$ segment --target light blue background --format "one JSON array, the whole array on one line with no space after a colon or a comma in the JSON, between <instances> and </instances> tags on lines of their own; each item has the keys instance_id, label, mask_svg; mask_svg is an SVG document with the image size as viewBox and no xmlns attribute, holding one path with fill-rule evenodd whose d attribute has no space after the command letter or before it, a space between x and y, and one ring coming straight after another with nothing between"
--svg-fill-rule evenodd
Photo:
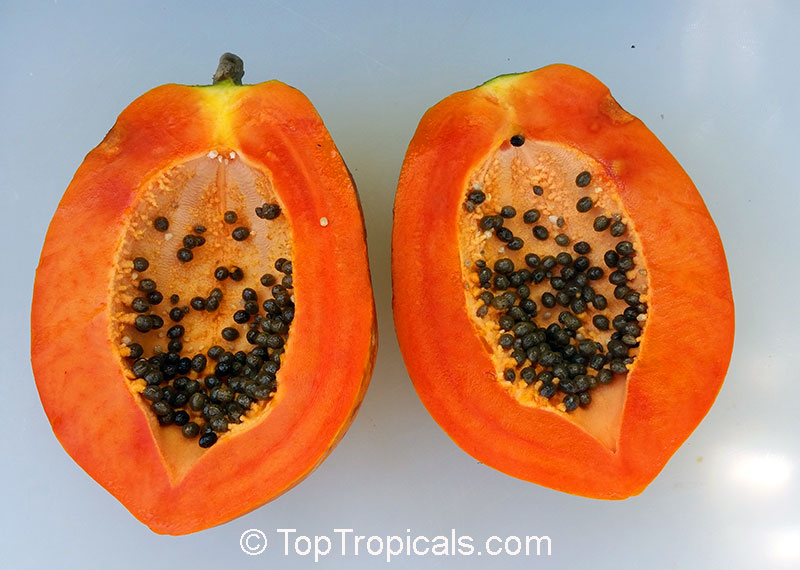
<instances>
[{"instance_id":1,"label":"light blue background","mask_svg":"<svg viewBox=\"0 0 800 570\"><path fill-rule=\"evenodd\" d=\"M283 568L312 566L309 557L283 556L279 528L295 528L304 535L327 534L345 526L366 535L446 534L453 528L481 540L491 535L550 535L552 557L396 558L390 568L799 568L800 560L798 317L798 154L800 150L798 3L789 1L593 2L77 2L61 1L0 3L0 176L3 267L0 378L2 385L0 565L5 568ZM306 92L321 114L357 180L365 212L380 328L380 350L371 387L352 429L327 461L297 488L272 503L226 525L186 537L155 536L70 460L53 436L38 399L29 363L29 313L34 272L46 229L62 193L86 153L98 143L128 102L162 82L208 83L222 51L233 51L245 59L247 83L276 77ZM608 85L619 102L654 130L692 176L716 221L726 247L737 306L737 341L727 381L711 413L643 495L623 502L602 502L569 496L511 478L480 464L456 447L426 414L405 372L392 328L389 270L392 199L404 152L422 112L451 92L472 87L498 74L532 69L553 62L567 62L589 70ZM239 549L239 535L253 526L264 530L272 543L261 557L247 557ZM319 567L381 568L383 557L329 555Z\"/></svg>"}]
</instances>

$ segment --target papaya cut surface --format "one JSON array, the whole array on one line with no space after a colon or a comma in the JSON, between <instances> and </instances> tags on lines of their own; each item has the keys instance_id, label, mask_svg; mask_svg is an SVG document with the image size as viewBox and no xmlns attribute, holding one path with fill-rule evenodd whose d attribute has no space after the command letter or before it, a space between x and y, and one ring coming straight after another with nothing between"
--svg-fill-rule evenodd
<instances>
[{"instance_id":1,"label":"papaya cut surface","mask_svg":"<svg viewBox=\"0 0 800 570\"><path fill-rule=\"evenodd\" d=\"M730 358L734 328L733 304L726 260L718 232L698 191L679 164L643 123L622 109L601 82L584 71L565 65L553 65L531 72L499 77L471 90L453 94L429 110L421 121L406 153L395 202L392 259L395 324L403 357L418 394L431 415L459 446L482 462L508 474L566 492L594 498L621 499L642 492L708 412L722 384Z\"/></svg>"},{"instance_id":2,"label":"papaya cut surface","mask_svg":"<svg viewBox=\"0 0 800 570\"><path fill-rule=\"evenodd\" d=\"M366 390L374 362L377 334L362 215L352 178L315 109L301 92L277 81L243 86L226 79L212 86L165 85L147 92L124 110L102 143L87 156L68 188L49 227L37 272L32 310L32 362L41 400L59 441L78 464L156 533L184 534L217 525L252 510L294 486L322 462L350 425Z\"/></svg>"}]
</instances>

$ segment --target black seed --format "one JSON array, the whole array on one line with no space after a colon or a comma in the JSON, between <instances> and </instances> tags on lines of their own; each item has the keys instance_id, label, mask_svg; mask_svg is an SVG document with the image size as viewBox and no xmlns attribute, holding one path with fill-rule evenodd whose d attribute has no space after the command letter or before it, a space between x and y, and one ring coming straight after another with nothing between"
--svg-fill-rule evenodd
<instances>
[{"instance_id":1,"label":"black seed","mask_svg":"<svg viewBox=\"0 0 800 570\"><path fill-rule=\"evenodd\" d=\"M544 226L538 225L533 228L532 232L535 238L542 241L547 239L549 235L549 231Z\"/></svg>"},{"instance_id":2,"label":"black seed","mask_svg":"<svg viewBox=\"0 0 800 570\"><path fill-rule=\"evenodd\" d=\"M196 354L191 360L191 369L198 373L203 371L207 364L207 359L205 355L201 354Z\"/></svg>"},{"instance_id":3,"label":"black seed","mask_svg":"<svg viewBox=\"0 0 800 570\"><path fill-rule=\"evenodd\" d=\"M224 352L224 350L221 346L215 345L208 349L207 353L208 357L213 360L217 360L221 357Z\"/></svg>"},{"instance_id":4,"label":"black seed","mask_svg":"<svg viewBox=\"0 0 800 570\"><path fill-rule=\"evenodd\" d=\"M617 299L624 299L630 291L630 288L625 285L618 285L614 290L614 297Z\"/></svg>"},{"instance_id":5,"label":"black seed","mask_svg":"<svg viewBox=\"0 0 800 570\"><path fill-rule=\"evenodd\" d=\"M243 227L238 227L233 230L231 235L234 240L239 241L244 241L249 236L250 232L249 228Z\"/></svg>"},{"instance_id":6,"label":"black seed","mask_svg":"<svg viewBox=\"0 0 800 570\"><path fill-rule=\"evenodd\" d=\"M577 211L583 213L588 212L592 208L593 204L592 199L587 196L583 197L577 201L576 206Z\"/></svg>"},{"instance_id":7,"label":"black seed","mask_svg":"<svg viewBox=\"0 0 800 570\"><path fill-rule=\"evenodd\" d=\"M536 378L536 372L534 367L530 366L522 369L520 375L523 380L528 384L530 384L534 382Z\"/></svg>"},{"instance_id":8,"label":"black seed","mask_svg":"<svg viewBox=\"0 0 800 570\"><path fill-rule=\"evenodd\" d=\"M524 246L524 241L518 237L514 237L507 243L506 247L510 250L515 251L522 249Z\"/></svg>"},{"instance_id":9,"label":"black seed","mask_svg":"<svg viewBox=\"0 0 800 570\"><path fill-rule=\"evenodd\" d=\"M571 313L567 311L562 311L559 315L559 320L567 329L575 331L581 327L581 321L576 316Z\"/></svg>"},{"instance_id":10,"label":"black seed","mask_svg":"<svg viewBox=\"0 0 800 570\"><path fill-rule=\"evenodd\" d=\"M229 276L232 280L237 282L242 280L244 276L243 270L236 266L232 266L229 272Z\"/></svg>"},{"instance_id":11,"label":"black seed","mask_svg":"<svg viewBox=\"0 0 800 570\"><path fill-rule=\"evenodd\" d=\"M212 431L210 431L203 434L198 441L198 445L202 448L208 448L214 445L217 441L218 437L216 433Z\"/></svg>"},{"instance_id":12,"label":"black seed","mask_svg":"<svg viewBox=\"0 0 800 570\"><path fill-rule=\"evenodd\" d=\"M154 291L147 294L147 301L152 305L156 305L160 304L163 300L163 294L158 291Z\"/></svg>"},{"instance_id":13,"label":"black seed","mask_svg":"<svg viewBox=\"0 0 800 570\"><path fill-rule=\"evenodd\" d=\"M150 308L150 306L146 299L142 297L136 297L131 303L131 307L134 311L138 313L142 313L147 312Z\"/></svg>"},{"instance_id":14,"label":"black seed","mask_svg":"<svg viewBox=\"0 0 800 570\"><path fill-rule=\"evenodd\" d=\"M598 280L604 276L604 271L601 267L593 266L588 269L586 273L587 277L592 280Z\"/></svg>"},{"instance_id":15,"label":"black seed","mask_svg":"<svg viewBox=\"0 0 800 570\"><path fill-rule=\"evenodd\" d=\"M524 136L520 135L513 135L510 140L510 144L515 147L519 147L523 145L525 141Z\"/></svg>"},{"instance_id":16,"label":"black seed","mask_svg":"<svg viewBox=\"0 0 800 570\"><path fill-rule=\"evenodd\" d=\"M293 269L293 266L291 261L289 260L285 260L282 264L279 270L287 275L292 273Z\"/></svg>"},{"instance_id":17,"label":"black seed","mask_svg":"<svg viewBox=\"0 0 800 570\"><path fill-rule=\"evenodd\" d=\"M563 291L559 291L556 295L556 300L559 305L566 307L570 304L571 300L570 295Z\"/></svg>"},{"instance_id":18,"label":"black seed","mask_svg":"<svg viewBox=\"0 0 800 570\"><path fill-rule=\"evenodd\" d=\"M551 383L543 383L539 389L539 394L543 397L549 399L553 397L556 393L557 389L555 385Z\"/></svg>"},{"instance_id":19,"label":"black seed","mask_svg":"<svg viewBox=\"0 0 800 570\"><path fill-rule=\"evenodd\" d=\"M496 261L494 265L494 270L499 273L507 275L514 271L514 264L512 260L507 258L501 258Z\"/></svg>"},{"instance_id":20,"label":"black seed","mask_svg":"<svg viewBox=\"0 0 800 570\"><path fill-rule=\"evenodd\" d=\"M190 302L191 307L196 310L204 310L206 305L206 300L201 297L197 296L192 298Z\"/></svg>"},{"instance_id":21,"label":"black seed","mask_svg":"<svg viewBox=\"0 0 800 570\"><path fill-rule=\"evenodd\" d=\"M572 267L578 272L586 271L589 267L590 262L588 258L584 256L580 256L576 258ZM588 276L585 276L584 279L588 279ZM586 285L583 282L582 285Z\"/></svg>"},{"instance_id":22,"label":"black seed","mask_svg":"<svg viewBox=\"0 0 800 570\"><path fill-rule=\"evenodd\" d=\"M563 402L567 411L572 411L576 409L579 405L580 401L579 397L573 394L569 394L564 398Z\"/></svg>"},{"instance_id":23,"label":"black seed","mask_svg":"<svg viewBox=\"0 0 800 570\"><path fill-rule=\"evenodd\" d=\"M635 264L632 257L623 257L619 259L618 268L623 271L627 271L632 270Z\"/></svg>"},{"instance_id":24,"label":"black seed","mask_svg":"<svg viewBox=\"0 0 800 570\"><path fill-rule=\"evenodd\" d=\"M608 250L604 255L604 261L608 268L614 268L618 266L619 260L619 256L616 252L612 250Z\"/></svg>"},{"instance_id":25,"label":"black seed","mask_svg":"<svg viewBox=\"0 0 800 570\"><path fill-rule=\"evenodd\" d=\"M571 264L573 260L572 256L566 252L561 252L555 257L556 261L559 265L566 266Z\"/></svg>"},{"instance_id":26,"label":"black seed","mask_svg":"<svg viewBox=\"0 0 800 570\"><path fill-rule=\"evenodd\" d=\"M514 369L510 369L510 368L505 370L503 375L505 380L509 382L513 382L515 380L516 376Z\"/></svg>"},{"instance_id":27,"label":"black seed","mask_svg":"<svg viewBox=\"0 0 800 570\"><path fill-rule=\"evenodd\" d=\"M176 374L187 374L191 369L191 360L187 357L182 357L178 362L176 366Z\"/></svg>"},{"instance_id":28,"label":"black seed","mask_svg":"<svg viewBox=\"0 0 800 570\"><path fill-rule=\"evenodd\" d=\"M629 293L624 297L625 302L631 307L634 307L638 305L640 301L640 293L633 291Z\"/></svg>"},{"instance_id":29,"label":"black seed","mask_svg":"<svg viewBox=\"0 0 800 570\"><path fill-rule=\"evenodd\" d=\"M278 204L265 204L261 208L261 213L259 216L260 218L270 220L277 218L280 214L281 210Z\"/></svg>"},{"instance_id":30,"label":"black seed","mask_svg":"<svg viewBox=\"0 0 800 570\"><path fill-rule=\"evenodd\" d=\"M627 277L625 273L621 271L617 270L610 274L608 279L611 284L616 285L622 285L627 282Z\"/></svg>"},{"instance_id":31,"label":"black seed","mask_svg":"<svg viewBox=\"0 0 800 570\"><path fill-rule=\"evenodd\" d=\"M262 285L266 287L270 287L275 284L276 280L274 276L268 273L265 273L265 274L261 276L260 281Z\"/></svg>"},{"instance_id":32,"label":"black seed","mask_svg":"<svg viewBox=\"0 0 800 570\"><path fill-rule=\"evenodd\" d=\"M628 355L628 348L625 344L618 340L610 340L607 344L608 351L611 357L623 358Z\"/></svg>"},{"instance_id":33,"label":"black seed","mask_svg":"<svg viewBox=\"0 0 800 570\"><path fill-rule=\"evenodd\" d=\"M552 293L546 292L541 295L541 302L543 306L547 308L551 308L555 307L556 301L555 297Z\"/></svg>"},{"instance_id":34,"label":"black seed","mask_svg":"<svg viewBox=\"0 0 800 570\"><path fill-rule=\"evenodd\" d=\"M174 419L174 424L178 426L185 426L188 424L190 417L188 413L184 410L180 410L175 412Z\"/></svg>"},{"instance_id":35,"label":"black seed","mask_svg":"<svg viewBox=\"0 0 800 570\"><path fill-rule=\"evenodd\" d=\"M525 255L525 262L528 267L534 268L539 266L541 260L538 255L531 253Z\"/></svg>"},{"instance_id":36,"label":"black seed","mask_svg":"<svg viewBox=\"0 0 800 570\"><path fill-rule=\"evenodd\" d=\"M535 209L528 209L523 215L523 223L530 224L534 223L540 219L540 214L539 210Z\"/></svg>"},{"instance_id":37,"label":"black seed","mask_svg":"<svg viewBox=\"0 0 800 570\"><path fill-rule=\"evenodd\" d=\"M474 190L469 192L467 196L468 200L472 202L477 205L483 203L485 200L485 193L480 190Z\"/></svg>"},{"instance_id":38,"label":"black seed","mask_svg":"<svg viewBox=\"0 0 800 570\"><path fill-rule=\"evenodd\" d=\"M589 185L591 181L591 174L587 171L583 171L577 175L575 182L578 187L585 187Z\"/></svg>"},{"instance_id":39,"label":"black seed","mask_svg":"<svg viewBox=\"0 0 800 570\"><path fill-rule=\"evenodd\" d=\"M143 351L143 347L138 343L132 343L128 345L129 353L128 358L137 359L141 358Z\"/></svg>"},{"instance_id":40,"label":"black seed","mask_svg":"<svg viewBox=\"0 0 800 570\"><path fill-rule=\"evenodd\" d=\"M570 307L573 313L578 314L584 313L587 308L586 302L582 299L575 299L571 302Z\"/></svg>"},{"instance_id":41,"label":"black seed","mask_svg":"<svg viewBox=\"0 0 800 570\"><path fill-rule=\"evenodd\" d=\"M138 285L138 289L143 292L148 293L156 290L157 286L155 282L151 279L141 279Z\"/></svg>"},{"instance_id":42,"label":"black seed","mask_svg":"<svg viewBox=\"0 0 800 570\"><path fill-rule=\"evenodd\" d=\"M493 274L491 269L484 267L479 269L478 273L478 277L479 281L483 284L488 284Z\"/></svg>"},{"instance_id":43,"label":"black seed","mask_svg":"<svg viewBox=\"0 0 800 570\"><path fill-rule=\"evenodd\" d=\"M229 276L229 272L227 268L225 267L220 266L215 269L214 274L215 279L219 281L223 281L225 279Z\"/></svg>"},{"instance_id":44,"label":"black seed","mask_svg":"<svg viewBox=\"0 0 800 570\"><path fill-rule=\"evenodd\" d=\"M153 328L153 321L151 316L145 315L140 315L135 318L134 325L137 330L141 332L147 332Z\"/></svg>"},{"instance_id":45,"label":"black seed","mask_svg":"<svg viewBox=\"0 0 800 570\"><path fill-rule=\"evenodd\" d=\"M517 295L523 300L527 299L530 295L530 288L526 285L522 284L522 285L517 286ZM520 271L514 274L519 275Z\"/></svg>"},{"instance_id":46,"label":"black seed","mask_svg":"<svg viewBox=\"0 0 800 570\"><path fill-rule=\"evenodd\" d=\"M171 339L175 339L179 338L183 336L185 332L185 327L181 325L174 325L167 331L166 336Z\"/></svg>"},{"instance_id":47,"label":"black seed","mask_svg":"<svg viewBox=\"0 0 800 570\"><path fill-rule=\"evenodd\" d=\"M563 234L558 234L555 238L555 242L559 245L563 247L567 246L570 242L570 238L569 237L562 233Z\"/></svg>"},{"instance_id":48,"label":"black seed","mask_svg":"<svg viewBox=\"0 0 800 570\"><path fill-rule=\"evenodd\" d=\"M204 225L199 224L194 226L194 232L198 234L206 233L207 229Z\"/></svg>"},{"instance_id":49,"label":"black seed","mask_svg":"<svg viewBox=\"0 0 800 570\"><path fill-rule=\"evenodd\" d=\"M630 334L624 334L620 340L625 345L629 347L635 347L639 345L638 341L637 341L636 337Z\"/></svg>"},{"instance_id":50,"label":"black seed","mask_svg":"<svg viewBox=\"0 0 800 570\"><path fill-rule=\"evenodd\" d=\"M142 397L152 402L157 402L163 398L163 393L162 389L154 385L150 385L145 387L141 393Z\"/></svg>"},{"instance_id":51,"label":"black seed","mask_svg":"<svg viewBox=\"0 0 800 570\"><path fill-rule=\"evenodd\" d=\"M503 217L496 215L492 215L490 216L486 216L481 220L480 225L482 229L487 230L498 229L502 228L503 222Z\"/></svg>"},{"instance_id":52,"label":"black seed","mask_svg":"<svg viewBox=\"0 0 800 570\"><path fill-rule=\"evenodd\" d=\"M237 310L233 316L233 320L238 324L242 324L246 323L250 320L251 314L244 310Z\"/></svg>"},{"instance_id":53,"label":"black seed","mask_svg":"<svg viewBox=\"0 0 800 570\"><path fill-rule=\"evenodd\" d=\"M537 284L541 282L545 279L546 275L546 273L542 270L536 270L538 271L534 271L532 275L532 279L533 283Z\"/></svg>"},{"instance_id":54,"label":"black seed","mask_svg":"<svg viewBox=\"0 0 800 570\"><path fill-rule=\"evenodd\" d=\"M150 316L152 323L152 327L153 329L157 329L161 328L164 324L163 320L160 316L156 315L150 315Z\"/></svg>"},{"instance_id":55,"label":"black seed","mask_svg":"<svg viewBox=\"0 0 800 570\"><path fill-rule=\"evenodd\" d=\"M535 194L541 196L543 193L543 189L542 187L538 185L534 185L533 188L534 195Z\"/></svg>"},{"instance_id":56,"label":"black seed","mask_svg":"<svg viewBox=\"0 0 800 570\"><path fill-rule=\"evenodd\" d=\"M610 362L609 366L612 372L620 374L623 374L627 372L627 368L624 362L618 359L615 359Z\"/></svg>"},{"instance_id":57,"label":"black seed","mask_svg":"<svg viewBox=\"0 0 800 570\"><path fill-rule=\"evenodd\" d=\"M589 405L590 404L592 399L590 393L587 391L583 391L578 394L579 400L579 404L584 407Z\"/></svg>"},{"instance_id":58,"label":"black seed","mask_svg":"<svg viewBox=\"0 0 800 570\"><path fill-rule=\"evenodd\" d=\"M178 322L182 319L185 314L182 309L178 307L173 307L169 312L169 316L172 321Z\"/></svg>"},{"instance_id":59,"label":"black seed","mask_svg":"<svg viewBox=\"0 0 800 570\"><path fill-rule=\"evenodd\" d=\"M133 261L133 269L138 272L142 272L148 269L149 263L147 259L143 257L136 257Z\"/></svg>"},{"instance_id":60,"label":"black seed","mask_svg":"<svg viewBox=\"0 0 800 570\"><path fill-rule=\"evenodd\" d=\"M176 257L180 262L185 263L193 259L193 253L189 249L185 248L180 248L177 252Z\"/></svg>"},{"instance_id":61,"label":"black seed","mask_svg":"<svg viewBox=\"0 0 800 570\"><path fill-rule=\"evenodd\" d=\"M225 212L223 218L225 222L226 223L231 224L235 223L238 219L238 215L234 211L230 210Z\"/></svg>"},{"instance_id":62,"label":"black seed","mask_svg":"<svg viewBox=\"0 0 800 570\"><path fill-rule=\"evenodd\" d=\"M557 264L556 258L552 255L548 255L541 259L541 265L543 270L548 271L554 268Z\"/></svg>"},{"instance_id":63,"label":"black seed","mask_svg":"<svg viewBox=\"0 0 800 570\"><path fill-rule=\"evenodd\" d=\"M577 253L582 255L591 252L591 247L589 243L584 241L578 241L573 246L573 250Z\"/></svg>"},{"instance_id":64,"label":"black seed","mask_svg":"<svg viewBox=\"0 0 800 570\"><path fill-rule=\"evenodd\" d=\"M634 251L632 243L628 241L619 241L616 246L615 249L618 254L622 256L623 255L627 256L632 255Z\"/></svg>"},{"instance_id":65,"label":"black seed","mask_svg":"<svg viewBox=\"0 0 800 570\"><path fill-rule=\"evenodd\" d=\"M611 225L610 231L611 235L615 237L619 237L623 235L626 231L626 225L622 222L618 221Z\"/></svg>"},{"instance_id":66,"label":"black seed","mask_svg":"<svg viewBox=\"0 0 800 570\"><path fill-rule=\"evenodd\" d=\"M594 354L590 359L588 363L589 367L595 370L600 370L606 362L606 356L603 354Z\"/></svg>"},{"instance_id":67,"label":"black seed","mask_svg":"<svg viewBox=\"0 0 800 570\"><path fill-rule=\"evenodd\" d=\"M610 383L613 378L613 373L609 369L605 368L599 370L597 375L597 379L598 383L602 384L606 384Z\"/></svg>"},{"instance_id":68,"label":"black seed","mask_svg":"<svg viewBox=\"0 0 800 570\"><path fill-rule=\"evenodd\" d=\"M160 216L154 219L154 227L157 231L161 232L165 232L169 227L169 222L166 217Z\"/></svg>"},{"instance_id":69,"label":"black seed","mask_svg":"<svg viewBox=\"0 0 800 570\"><path fill-rule=\"evenodd\" d=\"M507 205L502 207L499 213L501 217L508 219L512 218L516 216L516 212L515 208L509 205Z\"/></svg>"},{"instance_id":70,"label":"black seed","mask_svg":"<svg viewBox=\"0 0 800 570\"><path fill-rule=\"evenodd\" d=\"M561 277L566 280L570 280L574 278L577 272L572 266L561 267L560 271ZM575 294L579 292L579 288L576 284L576 289L570 293Z\"/></svg>"},{"instance_id":71,"label":"black seed","mask_svg":"<svg viewBox=\"0 0 800 570\"><path fill-rule=\"evenodd\" d=\"M514 337L510 334L506 333L499 337L498 344L503 348L511 348L514 343Z\"/></svg>"},{"instance_id":72,"label":"black seed","mask_svg":"<svg viewBox=\"0 0 800 570\"><path fill-rule=\"evenodd\" d=\"M608 330L609 326L609 321L607 317L603 315L595 315L592 320L593 324L600 330Z\"/></svg>"},{"instance_id":73,"label":"black seed","mask_svg":"<svg viewBox=\"0 0 800 570\"><path fill-rule=\"evenodd\" d=\"M593 226L594 230L599 232L606 230L609 226L611 222L609 218L603 215L594 218Z\"/></svg>"},{"instance_id":74,"label":"black seed","mask_svg":"<svg viewBox=\"0 0 800 570\"><path fill-rule=\"evenodd\" d=\"M164 400L160 400L153 403L151 407L152 411L158 416L166 415L173 411L170 405Z\"/></svg>"},{"instance_id":75,"label":"black seed","mask_svg":"<svg viewBox=\"0 0 800 570\"><path fill-rule=\"evenodd\" d=\"M497 229L496 228L495 233L496 237L501 241L505 242L509 242L514 237L512 231L505 227L501 227Z\"/></svg>"},{"instance_id":76,"label":"black seed","mask_svg":"<svg viewBox=\"0 0 800 570\"><path fill-rule=\"evenodd\" d=\"M236 329L231 327L223 328L221 334L222 338L228 341L233 341L239 337L239 331Z\"/></svg>"},{"instance_id":77,"label":"black seed","mask_svg":"<svg viewBox=\"0 0 800 570\"><path fill-rule=\"evenodd\" d=\"M187 234L182 241L184 247L188 249L192 249L199 245L197 238L193 235ZM205 238L200 238L203 239Z\"/></svg>"}]
</instances>

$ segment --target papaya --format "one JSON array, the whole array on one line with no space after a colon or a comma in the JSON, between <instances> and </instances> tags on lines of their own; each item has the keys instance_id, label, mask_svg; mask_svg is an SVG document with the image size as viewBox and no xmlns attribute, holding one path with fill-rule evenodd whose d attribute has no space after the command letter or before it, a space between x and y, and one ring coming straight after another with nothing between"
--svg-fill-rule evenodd
<instances>
[{"instance_id":1,"label":"papaya","mask_svg":"<svg viewBox=\"0 0 800 570\"><path fill-rule=\"evenodd\" d=\"M261 505L293 487L321 463L350 426L367 387L375 359L377 332L362 213L352 177L316 110L302 92L276 80L242 86L243 64L238 57L225 53L212 86L160 85L129 104L100 144L86 156L64 194L49 227L36 274L32 306L32 364L41 401L58 440L77 463L153 531L164 534L186 534L224 523Z\"/></svg>"},{"instance_id":2,"label":"papaya","mask_svg":"<svg viewBox=\"0 0 800 570\"><path fill-rule=\"evenodd\" d=\"M734 333L734 308L726 259L718 231L696 187L672 155L642 122L621 108L605 85L584 70L559 64L524 73L500 76L476 88L450 95L425 113L407 149L395 198L392 249L393 308L396 332L406 367L424 407L458 446L481 462L511 476L574 495L600 499L623 499L642 492L707 414L721 388L730 358Z\"/></svg>"}]
</instances>

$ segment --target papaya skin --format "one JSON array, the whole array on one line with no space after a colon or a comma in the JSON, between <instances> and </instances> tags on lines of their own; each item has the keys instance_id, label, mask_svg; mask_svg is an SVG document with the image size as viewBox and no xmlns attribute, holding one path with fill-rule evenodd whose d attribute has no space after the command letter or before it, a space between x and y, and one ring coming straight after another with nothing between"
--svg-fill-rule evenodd
<instances>
[{"instance_id":1,"label":"papaya skin","mask_svg":"<svg viewBox=\"0 0 800 570\"><path fill-rule=\"evenodd\" d=\"M377 331L362 214L352 177L311 102L299 91L277 81L239 87L229 80L207 87L164 85L147 92L125 109L101 144L89 153L67 189L50 226L37 270L32 309L32 363L42 403L58 439L75 461L153 531L164 534L186 534L221 524L252 510L292 488L321 463L350 426L367 388L377 348ZM294 276L297 310L279 376L279 386L269 413L249 421L246 428L223 438L178 475L168 470L152 432L157 423L126 384L126 364L111 339L109 308L114 255L120 245L126 220L149 179L170 167L213 151L232 151L253 167L268 173L293 227Z\"/></svg>"},{"instance_id":2,"label":"papaya skin","mask_svg":"<svg viewBox=\"0 0 800 570\"><path fill-rule=\"evenodd\" d=\"M471 90L452 94L425 113L408 148L395 199L392 254L395 327L407 370L426 409L457 445L478 460L512 476L575 495L601 499L622 499L641 493L707 414L723 383L732 350L734 331L734 309L726 259L717 229L692 181L665 147L643 123L622 109L600 81L576 67L558 64L527 73L501 76ZM470 173L493 151L517 133L529 139L556 143L579 151L599 162L619 187L619 195L641 241L641 253L647 261L649 285L648 314L638 356L627 376L625 400L616 450L608 449L564 416L550 410L521 405L497 382L491 354L478 336L465 308L457 223ZM426 315L425 327L420 327L420 315Z\"/></svg>"}]
</instances>

